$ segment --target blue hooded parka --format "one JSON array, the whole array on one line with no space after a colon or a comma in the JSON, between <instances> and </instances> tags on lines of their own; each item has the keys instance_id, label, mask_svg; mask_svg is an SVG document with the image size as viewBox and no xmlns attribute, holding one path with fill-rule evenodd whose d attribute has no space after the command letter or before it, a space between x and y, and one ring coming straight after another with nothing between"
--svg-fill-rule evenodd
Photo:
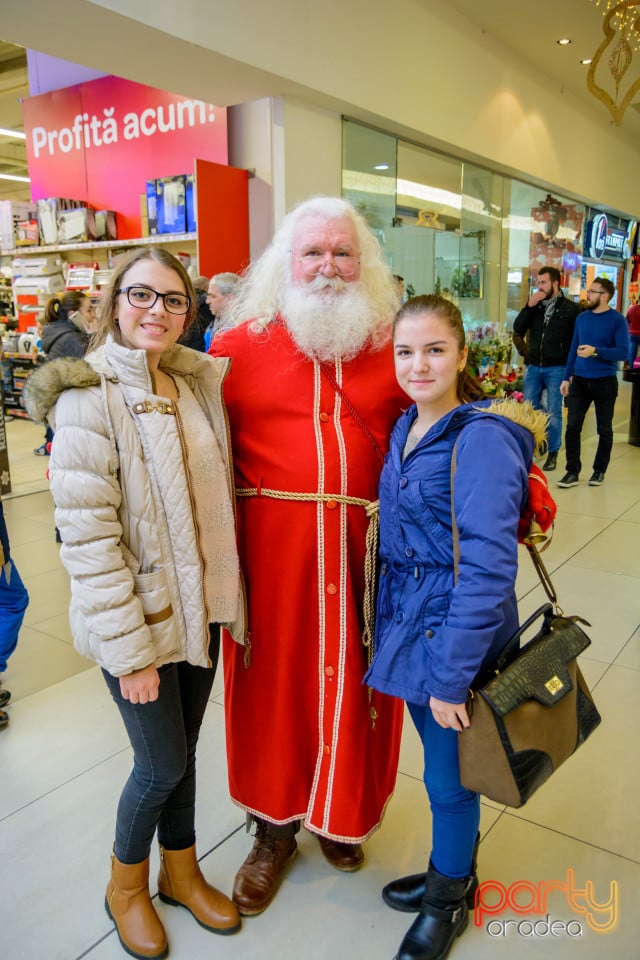
<instances>
[{"instance_id":1,"label":"blue hooded parka","mask_svg":"<svg viewBox=\"0 0 640 960\"><path fill-rule=\"evenodd\" d=\"M509 400L498 402L482 401L461 405L437 421L402 462L402 455L416 410L413 405L395 425L380 481L380 580L377 604L374 659L364 681L373 688L425 707L431 695L449 703L464 703L477 672L496 657L519 624L514 586L517 572L517 523L528 496L528 475L536 443L543 439L545 416L528 405ZM451 458L457 440L454 485L455 516L459 534L460 554L457 580L454 573L451 503Z\"/></svg>"}]
</instances>

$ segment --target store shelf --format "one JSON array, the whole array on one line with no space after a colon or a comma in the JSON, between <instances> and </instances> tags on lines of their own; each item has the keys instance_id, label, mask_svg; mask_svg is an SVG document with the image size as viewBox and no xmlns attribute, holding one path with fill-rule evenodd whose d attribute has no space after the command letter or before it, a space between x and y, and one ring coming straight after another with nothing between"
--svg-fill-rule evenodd
<instances>
[{"instance_id":1,"label":"store shelf","mask_svg":"<svg viewBox=\"0 0 640 960\"><path fill-rule=\"evenodd\" d=\"M2 358L3 369L2 374L4 393L4 409L6 415L27 419L30 418L22 403L22 392L27 379L38 365L38 360L34 355L28 354L4 352Z\"/></svg>"},{"instance_id":2,"label":"store shelf","mask_svg":"<svg viewBox=\"0 0 640 960\"><path fill-rule=\"evenodd\" d=\"M118 239L106 241L91 241L79 243L73 243L54 245L42 245L22 246L12 249L0 250L0 256L14 257L18 256L39 255L49 253L73 253L84 250L109 250L115 248L122 248L152 245L160 245L191 242L197 241L197 232L178 234L159 234L151 236L133 239Z\"/></svg>"}]
</instances>

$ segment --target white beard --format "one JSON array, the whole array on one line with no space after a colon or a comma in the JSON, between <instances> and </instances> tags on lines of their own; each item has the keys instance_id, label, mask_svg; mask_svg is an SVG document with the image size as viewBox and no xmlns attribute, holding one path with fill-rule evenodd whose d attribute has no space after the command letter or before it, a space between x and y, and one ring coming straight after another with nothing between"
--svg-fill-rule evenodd
<instances>
[{"instance_id":1,"label":"white beard","mask_svg":"<svg viewBox=\"0 0 640 960\"><path fill-rule=\"evenodd\" d=\"M298 348L310 358L325 362L339 359L348 360L353 358L364 348L376 325L376 319L369 298L359 281L346 283L341 278L317 276L312 282L298 285L291 284L282 296L282 312L287 326Z\"/></svg>"}]
</instances>

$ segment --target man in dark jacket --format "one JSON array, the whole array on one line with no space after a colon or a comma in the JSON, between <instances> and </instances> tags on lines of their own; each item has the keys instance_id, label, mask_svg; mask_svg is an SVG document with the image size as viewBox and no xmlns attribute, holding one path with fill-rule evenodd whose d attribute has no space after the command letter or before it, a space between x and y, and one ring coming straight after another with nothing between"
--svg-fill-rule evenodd
<instances>
[{"instance_id":1,"label":"man in dark jacket","mask_svg":"<svg viewBox=\"0 0 640 960\"><path fill-rule=\"evenodd\" d=\"M529 332L528 345L529 349L524 384L524 398L532 403L535 408L542 409L541 396L546 389L546 409L549 414L548 453L543 469L548 471L556 469L558 452L562 442L562 398L560 388L573 336L578 305L565 297L560 287L561 274L556 268L545 266L539 271L536 290L518 315L514 323L514 334L523 339Z\"/></svg>"}]
</instances>

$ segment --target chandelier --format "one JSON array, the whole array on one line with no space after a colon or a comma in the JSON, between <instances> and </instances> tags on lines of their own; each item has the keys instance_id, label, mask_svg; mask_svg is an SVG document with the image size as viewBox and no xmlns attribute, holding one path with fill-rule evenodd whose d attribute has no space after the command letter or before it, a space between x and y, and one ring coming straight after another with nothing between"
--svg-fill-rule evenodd
<instances>
[{"instance_id":1,"label":"chandelier","mask_svg":"<svg viewBox=\"0 0 640 960\"><path fill-rule=\"evenodd\" d=\"M636 52L640 49L640 3L635 0L592 0L598 7L602 8L604 37L592 59L587 76L587 84L589 91L607 107L616 125L620 125L625 111L640 88L640 76L632 82L629 73ZM605 57L611 79L607 76L604 67ZM604 82L609 89L605 89Z\"/></svg>"}]
</instances>

